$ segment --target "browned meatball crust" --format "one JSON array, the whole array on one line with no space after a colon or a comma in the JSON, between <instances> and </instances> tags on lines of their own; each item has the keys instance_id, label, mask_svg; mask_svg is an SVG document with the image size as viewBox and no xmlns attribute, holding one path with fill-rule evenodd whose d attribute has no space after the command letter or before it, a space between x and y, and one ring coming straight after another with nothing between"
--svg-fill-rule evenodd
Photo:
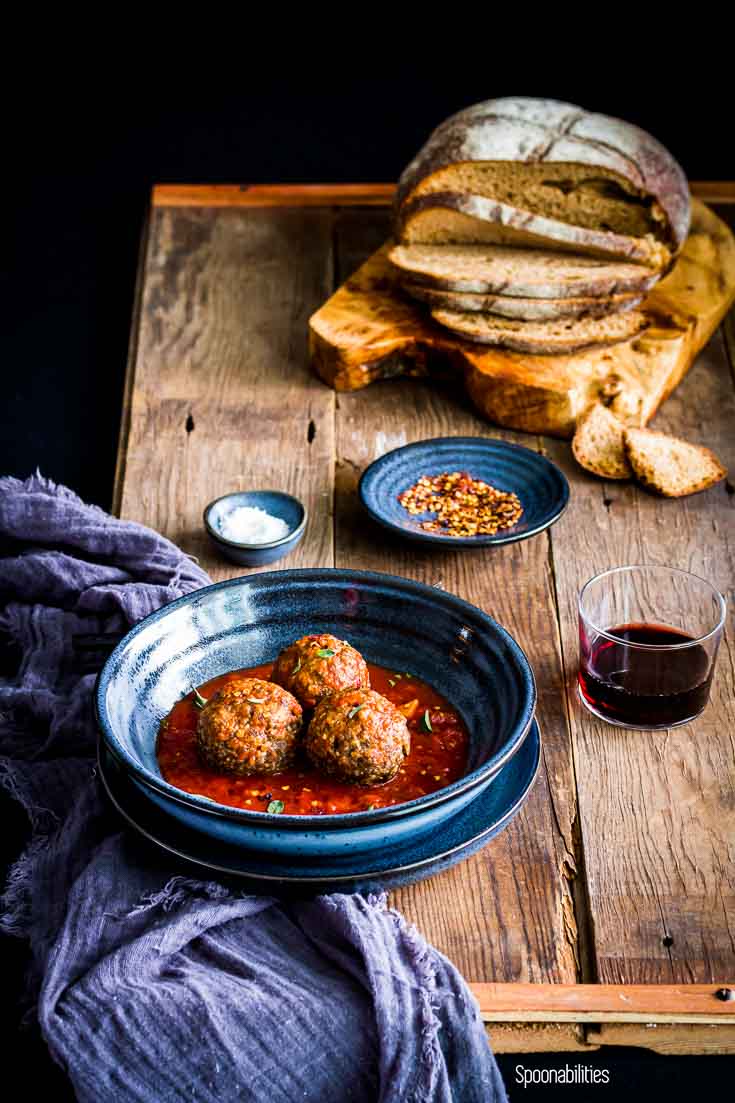
<instances>
[{"instance_id":1,"label":"browned meatball crust","mask_svg":"<svg viewBox=\"0 0 735 1103\"><path fill-rule=\"evenodd\" d=\"M271 676L272 680L293 694L305 709L312 709L327 695L353 688L369 687L369 675L367 665L360 653L347 642L325 633L305 636L285 648L278 656Z\"/></svg>"},{"instance_id":2,"label":"browned meatball crust","mask_svg":"<svg viewBox=\"0 0 735 1103\"><path fill-rule=\"evenodd\" d=\"M294 758L303 718L301 707L294 697L281 687L258 678L243 678L228 683L210 698L199 714L197 730L197 747L202 760L211 768L241 776L276 773L288 767Z\"/></svg>"},{"instance_id":3,"label":"browned meatball crust","mask_svg":"<svg viewBox=\"0 0 735 1103\"><path fill-rule=\"evenodd\" d=\"M317 768L346 782L366 786L387 782L395 776L410 748L410 734L405 718L396 706L385 697L370 689L357 689L344 692L324 698L316 708L305 738L304 747L310 759Z\"/></svg>"}]
</instances>

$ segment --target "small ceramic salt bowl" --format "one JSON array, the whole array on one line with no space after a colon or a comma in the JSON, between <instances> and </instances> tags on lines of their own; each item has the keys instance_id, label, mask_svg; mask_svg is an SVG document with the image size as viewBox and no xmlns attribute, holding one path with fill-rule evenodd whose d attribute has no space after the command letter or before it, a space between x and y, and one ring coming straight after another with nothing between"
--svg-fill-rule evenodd
<instances>
[{"instance_id":1,"label":"small ceramic salt bowl","mask_svg":"<svg viewBox=\"0 0 735 1103\"><path fill-rule=\"evenodd\" d=\"M293 496L277 490L259 490L229 493L211 502L204 510L203 519L207 533L219 551L232 562L246 566L259 566L274 562L291 553L303 537L307 521L307 511L303 503ZM285 523L288 530L286 534L272 541L259 543L236 540L223 534L222 525L228 515L242 507L256 508Z\"/></svg>"}]
</instances>

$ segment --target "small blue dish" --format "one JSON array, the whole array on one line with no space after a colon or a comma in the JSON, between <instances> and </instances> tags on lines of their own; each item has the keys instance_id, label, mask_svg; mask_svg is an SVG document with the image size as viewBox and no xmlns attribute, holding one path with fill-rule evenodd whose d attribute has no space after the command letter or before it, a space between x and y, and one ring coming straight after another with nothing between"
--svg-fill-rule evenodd
<instances>
[{"instance_id":1,"label":"small blue dish","mask_svg":"<svg viewBox=\"0 0 735 1103\"><path fill-rule=\"evenodd\" d=\"M294 550L303 537L307 521L307 509L297 498L284 492L273 490L260 490L229 493L212 501L204 510L203 519L206 530L211 540L222 554L231 561L244 566L262 566L282 558ZM219 530L219 523L230 511L243 506L257 507L284 521L288 527L288 533L277 540L268 543L250 544L226 539Z\"/></svg>"},{"instance_id":2,"label":"small blue dish","mask_svg":"<svg viewBox=\"0 0 735 1103\"><path fill-rule=\"evenodd\" d=\"M197 590L153 613L125 636L101 670L96 693L97 716L103 743L145 797L173 819L219 843L295 858L310 855L324 858L387 847L412 835L414 817L416 835L424 835L472 801L520 749L531 727L536 699L535 682L525 654L509 634L484 612L444 591L399 577L339 569L307 569L248 575ZM190 689L228 671L272 662L285 645L314 631L331 632L351 642L369 661L397 670L410 670L452 702L467 724L469 735L467 771L464 777L432 793L395 806L344 814L311 815L275 814L227 806L174 787L162 777L155 754L159 722Z\"/></svg>"},{"instance_id":3,"label":"small blue dish","mask_svg":"<svg viewBox=\"0 0 735 1103\"><path fill-rule=\"evenodd\" d=\"M360 480L358 491L362 505L376 522L405 538L436 547L474 548L508 544L531 537L545 530L561 516L569 502L569 484L559 468L540 454L525 447L490 438L470 437L447 437L421 441L390 451L372 463L364 472ZM421 529L421 522L431 518L430 514L410 515L398 501L399 495L415 484L421 476L430 476L455 471L464 471L504 492L514 492L520 500L524 512L517 524L494 535L479 535L466 537L446 536Z\"/></svg>"},{"instance_id":4,"label":"small blue dish","mask_svg":"<svg viewBox=\"0 0 735 1103\"><path fill-rule=\"evenodd\" d=\"M297 860L289 856L260 854L220 842L178 824L146 801L102 743L99 748L99 773L110 800L120 814L140 834L179 859L210 871L252 881L252 891L264 891L263 882L268 882L268 892L277 889L306 892L364 892L395 888L442 872L483 848L510 823L530 794L539 772L541 743L538 725L535 720L520 750L476 800L430 835L365 855L345 851L338 858Z\"/></svg>"}]
</instances>

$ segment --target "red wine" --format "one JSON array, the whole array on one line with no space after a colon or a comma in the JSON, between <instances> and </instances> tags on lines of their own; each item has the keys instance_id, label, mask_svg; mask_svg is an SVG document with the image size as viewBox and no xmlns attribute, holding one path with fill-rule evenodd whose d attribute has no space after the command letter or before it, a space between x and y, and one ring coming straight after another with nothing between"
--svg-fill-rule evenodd
<instances>
[{"instance_id":1,"label":"red wine","mask_svg":"<svg viewBox=\"0 0 735 1103\"><path fill-rule=\"evenodd\" d=\"M618 640L591 634L588 640L582 634L579 684L583 698L594 711L607 719L644 728L665 727L687 721L700 713L708 701L713 665L704 647L695 643L690 635L672 628L650 624L632 623L606 630ZM658 651L628 646L635 643L662 646L689 642L693 645L679 650Z\"/></svg>"}]
</instances>

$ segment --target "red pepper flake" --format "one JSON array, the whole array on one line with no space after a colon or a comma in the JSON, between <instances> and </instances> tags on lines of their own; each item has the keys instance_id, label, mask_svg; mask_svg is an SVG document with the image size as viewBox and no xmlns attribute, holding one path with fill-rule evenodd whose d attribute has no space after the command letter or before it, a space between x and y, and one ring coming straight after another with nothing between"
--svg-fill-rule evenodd
<instances>
[{"instance_id":1,"label":"red pepper flake","mask_svg":"<svg viewBox=\"0 0 735 1103\"><path fill-rule=\"evenodd\" d=\"M474 479L468 472L447 472L434 476L424 476L397 497L399 502L410 514L434 513L436 517L420 522L420 528L441 535L465 537L477 535L493 535L516 524L524 512L516 493L501 491L482 480Z\"/></svg>"}]
</instances>

